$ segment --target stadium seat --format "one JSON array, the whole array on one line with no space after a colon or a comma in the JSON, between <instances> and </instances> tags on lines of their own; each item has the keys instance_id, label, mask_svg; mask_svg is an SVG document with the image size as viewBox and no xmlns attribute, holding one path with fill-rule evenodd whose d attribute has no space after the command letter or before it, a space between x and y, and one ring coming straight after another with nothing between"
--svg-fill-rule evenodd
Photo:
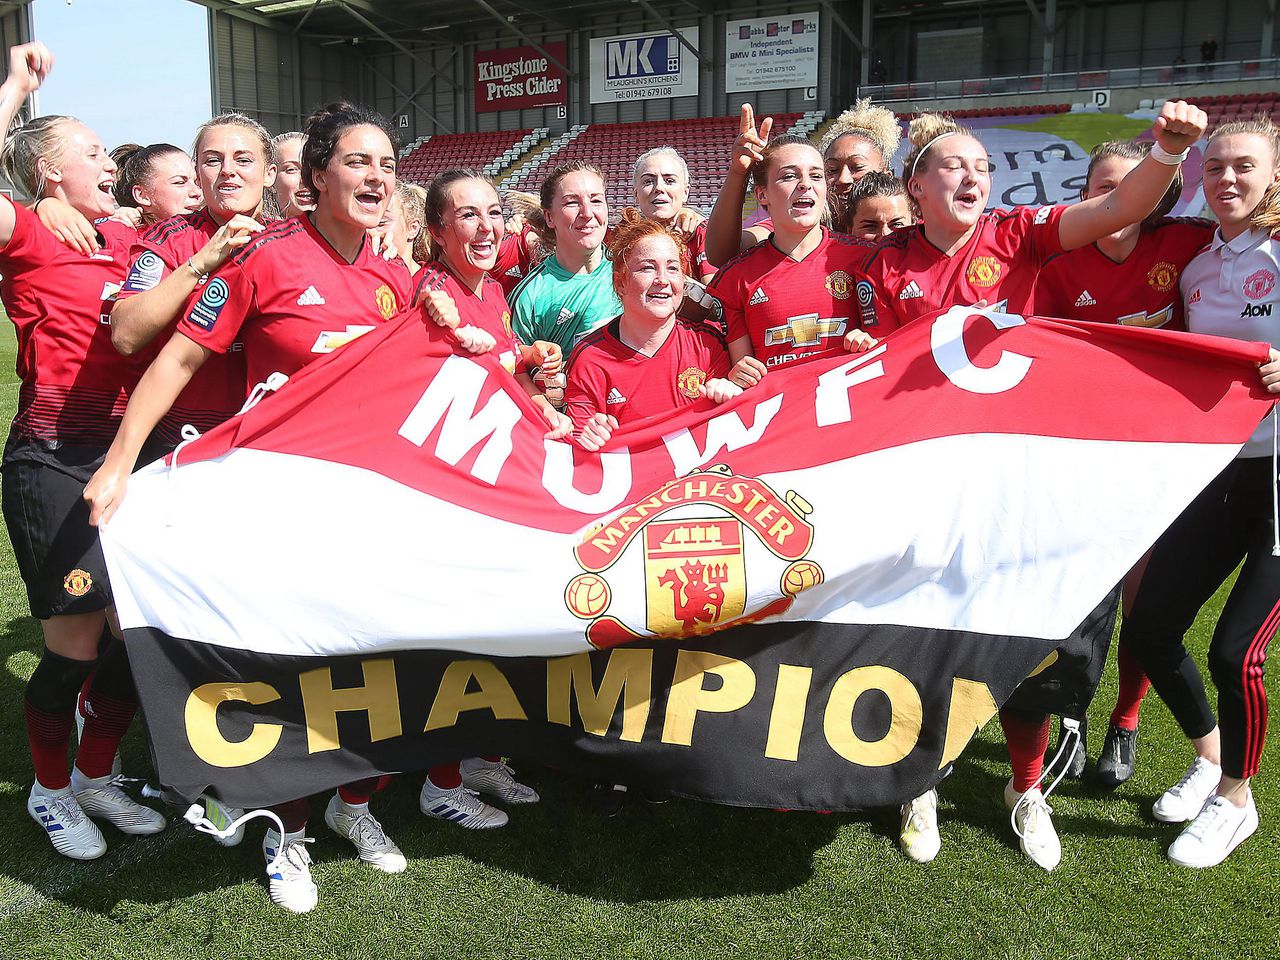
<instances>
[{"instance_id":1,"label":"stadium seat","mask_svg":"<svg viewBox=\"0 0 1280 960\"><path fill-rule=\"evenodd\" d=\"M404 156L400 162L400 174L402 179L425 184L446 169L462 166L483 167L500 157L531 133L531 129L477 133L445 134L433 136Z\"/></svg>"}]
</instances>

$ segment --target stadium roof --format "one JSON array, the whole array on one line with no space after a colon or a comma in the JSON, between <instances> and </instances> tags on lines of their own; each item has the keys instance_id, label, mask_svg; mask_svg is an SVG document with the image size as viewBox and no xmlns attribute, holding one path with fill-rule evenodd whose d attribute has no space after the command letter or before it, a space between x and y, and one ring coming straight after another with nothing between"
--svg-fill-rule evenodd
<instances>
[{"instance_id":1,"label":"stadium roof","mask_svg":"<svg viewBox=\"0 0 1280 960\"><path fill-rule=\"evenodd\" d=\"M590 14L619 9L619 0L385 0L193 0L206 8L278 28L282 27L324 41L411 43L454 42L451 32L460 28L503 27L517 40L524 33L571 30L586 25ZM628 0L644 8L656 22L711 14L717 5L711 0Z\"/></svg>"}]
</instances>

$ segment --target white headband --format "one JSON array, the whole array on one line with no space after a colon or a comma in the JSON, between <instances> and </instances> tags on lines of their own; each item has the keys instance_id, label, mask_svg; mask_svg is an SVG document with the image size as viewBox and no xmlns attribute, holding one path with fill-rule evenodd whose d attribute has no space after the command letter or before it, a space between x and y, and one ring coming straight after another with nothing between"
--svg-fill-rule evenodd
<instances>
[{"instance_id":1,"label":"white headband","mask_svg":"<svg viewBox=\"0 0 1280 960\"><path fill-rule=\"evenodd\" d=\"M914 178L919 161L931 147L941 140L949 136L958 134L960 131L953 130L944 132L940 134L931 140L920 150L912 164L910 174L907 179L908 181Z\"/></svg>"}]
</instances>

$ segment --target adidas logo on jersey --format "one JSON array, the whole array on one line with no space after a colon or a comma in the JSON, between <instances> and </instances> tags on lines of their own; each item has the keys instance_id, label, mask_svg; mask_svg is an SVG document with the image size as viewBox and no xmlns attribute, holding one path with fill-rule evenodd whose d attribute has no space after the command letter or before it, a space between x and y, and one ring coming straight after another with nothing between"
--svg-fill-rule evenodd
<instances>
[{"instance_id":1,"label":"adidas logo on jersey","mask_svg":"<svg viewBox=\"0 0 1280 960\"><path fill-rule=\"evenodd\" d=\"M621 404L627 402L627 398L615 387L612 387L607 395L606 400L607 405Z\"/></svg>"},{"instance_id":2,"label":"adidas logo on jersey","mask_svg":"<svg viewBox=\"0 0 1280 960\"><path fill-rule=\"evenodd\" d=\"M505 275L509 277L518 278L522 277L522 272L518 264L510 268L506 271Z\"/></svg>"},{"instance_id":3,"label":"adidas logo on jersey","mask_svg":"<svg viewBox=\"0 0 1280 960\"><path fill-rule=\"evenodd\" d=\"M1079 296L1075 302L1075 307L1083 307L1096 305L1096 301L1086 289Z\"/></svg>"},{"instance_id":4,"label":"adidas logo on jersey","mask_svg":"<svg viewBox=\"0 0 1280 960\"><path fill-rule=\"evenodd\" d=\"M310 285L297 299L296 303L301 306L312 305L323 305L327 302L317 290L314 285Z\"/></svg>"},{"instance_id":5,"label":"adidas logo on jersey","mask_svg":"<svg viewBox=\"0 0 1280 960\"><path fill-rule=\"evenodd\" d=\"M757 305L769 302L769 298L762 287L756 289L749 300L748 305Z\"/></svg>"},{"instance_id":6,"label":"adidas logo on jersey","mask_svg":"<svg viewBox=\"0 0 1280 960\"><path fill-rule=\"evenodd\" d=\"M923 291L913 279L900 293L898 299L903 300L918 298L924 297Z\"/></svg>"},{"instance_id":7,"label":"adidas logo on jersey","mask_svg":"<svg viewBox=\"0 0 1280 960\"><path fill-rule=\"evenodd\" d=\"M561 308L559 313L555 322L556 326L562 325L574 318L574 312L566 308Z\"/></svg>"},{"instance_id":8,"label":"adidas logo on jersey","mask_svg":"<svg viewBox=\"0 0 1280 960\"><path fill-rule=\"evenodd\" d=\"M1201 293L1198 287L1192 294L1188 301L1189 305L1195 304L1199 302L1201 298Z\"/></svg>"}]
</instances>

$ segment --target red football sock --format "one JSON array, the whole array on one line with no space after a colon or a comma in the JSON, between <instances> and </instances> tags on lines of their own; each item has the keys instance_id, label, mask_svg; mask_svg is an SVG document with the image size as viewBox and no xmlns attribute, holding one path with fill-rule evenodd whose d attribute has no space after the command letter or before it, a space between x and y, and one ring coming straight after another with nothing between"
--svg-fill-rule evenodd
<instances>
[{"instance_id":1,"label":"red football sock","mask_svg":"<svg viewBox=\"0 0 1280 960\"><path fill-rule=\"evenodd\" d=\"M82 701L85 723L75 763L78 770L86 777L99 778L110 774L115 754L137 710L137 701L132 699L124 700L98 693Z\"/></svg>"},{"instance_id":2,"label":"red football sock","mask_svg":"<svg viewBox=\"0 0 1280 960\"><path fill-rule=\"evenodd\" d=\"M301 798L270 806L270 808L281 820L286 833L296 833L305 830L307 824L309 812L309 799Z\"/></svg>"},{"instance_id":3,"label":"red football sock","mask_svg":"<svg viewBox=\"0 0 1280 960\"><path fill-rule=\"evenodd\" d=\"M1011 711L1001 710L999 716L1005 735L1012 768L1014 789L1023 793L1037 784L1043 772L1044 754L1049 742L1050 728L1050 719L1047 714L1036 719Z\"/></svg>"},{"instance_id":4,"label":"red football sock","mask_svg":"<svg viewBox=\"0 0 1280 960\"><path fill-rule=\"evenodd\" d=\"M342 800L349 805L367 804L378 788L380 778L376 776L363 779L339 786L337 791Z\"/></svg>"},{"instance_id":5,"label":"red football sock","mask_svg":"<svg viewBox=\"0 0 1280 960\"><path fill-rule=\"evenodd\" d=\"M62 712L49 712L36 707L24 698L24 712L29 744L37 782L49 789L60 789L69 786L69 770L67 762L67 750L74 718L74 707Z\"/></svg>"},{"instance_id":6,"label":"red football sock","mask_svg":"<svg viewBox=\"0 0 1280 960\"><path fill-rule=\"evenodd\" d=\"M1116 705L1111 717L1111 725L1127 730L1136 730L1138 726L1140 706L1151 684L1140 665L1122 642L1118 647L1117 658L1119 679Z\"/></svg>"},{"instance_id":7,"label":"red football sock","mask_svg":"<svg viewBox=\"0 0 1280 960\"><path fill-rule=\"evenodd\" d=\"M442 790L453 789L462 785L462 781L460 773L459 764L455 763L435 766L428 769L427 777L435 787Z\"/></svg>"}]
</instances>

